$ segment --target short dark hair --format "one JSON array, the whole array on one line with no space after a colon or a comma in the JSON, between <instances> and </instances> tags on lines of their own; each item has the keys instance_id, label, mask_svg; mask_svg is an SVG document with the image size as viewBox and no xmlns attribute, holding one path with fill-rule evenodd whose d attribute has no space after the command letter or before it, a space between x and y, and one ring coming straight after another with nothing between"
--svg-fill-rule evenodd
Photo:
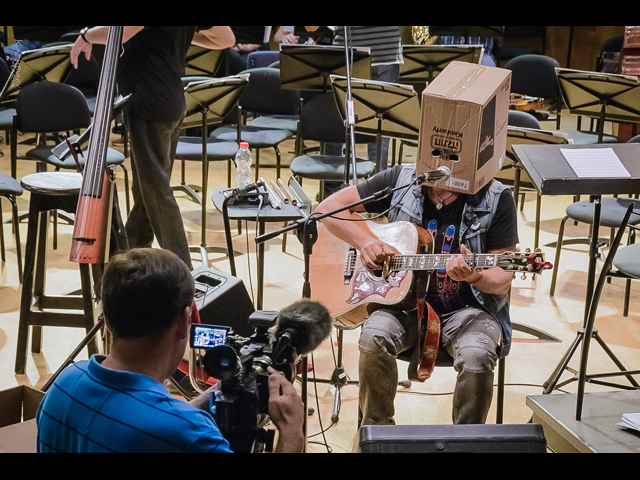
<instances>
[{"instance_id":1,"label":"short dark hair","mask_svg":"<svg viewBox=\"0 0 640 480\"><path fill-rule=\"evenodd\" d=\"M102 288L102 298L104 314L115 337L126 338L143 338L170 329L179 313L192 304L194 297L194 279L189 269L181 259L171 252L160 249L136 249L114 256L104 270Z\"/></svg>"}]
</instances>

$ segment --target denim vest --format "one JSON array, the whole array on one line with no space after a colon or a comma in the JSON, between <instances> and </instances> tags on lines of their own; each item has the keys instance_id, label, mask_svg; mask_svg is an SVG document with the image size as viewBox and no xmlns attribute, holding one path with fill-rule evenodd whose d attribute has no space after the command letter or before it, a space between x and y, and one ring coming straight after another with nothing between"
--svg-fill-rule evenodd
<instances>
[{"instance_id":1,"label":"denim vest","mask_svg":"<svg viewBox=\"0 0 640 480\"><path fill-rule=\"evenodd\" d=\"M464 208L459 232L459 243L465 245L474 253L480 254L484 252L485 235L489 228L497 208L500 196L507 187L497 181L493 181L479 192L469 198ZM484 293L471 285L471 290L480 304L499 321L502 332L502 343L499 354L504 358L510 351L512 339L512 329L509 312L509 295L494 295ZM424 198L421 185L410 187L403 199L404 190L395 191L392 201L392 205L399 204L388 213L389 222L406 221L422 226L423 216ZM402 170L395 187L411 184L416 179L415 166L406 166Z\"/></svg>"}]
</instances>

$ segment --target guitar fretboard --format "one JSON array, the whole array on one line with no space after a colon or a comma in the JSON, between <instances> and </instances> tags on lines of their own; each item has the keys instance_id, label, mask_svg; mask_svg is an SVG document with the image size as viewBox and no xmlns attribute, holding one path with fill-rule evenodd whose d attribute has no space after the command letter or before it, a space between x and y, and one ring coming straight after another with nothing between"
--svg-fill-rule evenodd
<instances>
[{"instance_id":1,"label":"guitar fretboard","mask_svg":"<svg viewBox=\"0 0 640 480\"><path fill-rule=\"evenodd\" d=\"M391 257L389 267L390 271L424 271L445 270L452 255L441 254L443 255L416 254L418 255L399 255ZM463 257L465 261L471 268L482 269L487 269L495 267L498 262L498 255L492 254L479 254L477 255L467 255Z\"/></svg>"},{"instance_id":2,"label":"guitar fretboard","mask_svg":"<svg viewBox=\"0 0 640 480\"><path fill-rule=\"evenodd\" d=\"M390 257L388 265L390 271L428 271L445 270L452 255L442 254L417 254L415 255L398 255ZM482 269L489 269L497 266L499 255L495 254L478 254L463 256L464 260L471 268ZM356 255L353 251L347 256L346 271L353 271L359 252Z\"/></svg>"}]
</instances>

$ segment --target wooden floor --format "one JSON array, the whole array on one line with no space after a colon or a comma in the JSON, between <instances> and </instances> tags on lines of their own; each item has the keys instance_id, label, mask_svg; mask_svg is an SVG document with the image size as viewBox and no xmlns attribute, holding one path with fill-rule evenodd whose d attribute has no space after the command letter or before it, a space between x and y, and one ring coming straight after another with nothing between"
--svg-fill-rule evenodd
<instances>
[{"instance_id":1,"label":"wooden floor","mask_svg":"<svg viewBox=\"0 0 640 480\"><path fill-rule=\"evenodd\" d=\"M546 381L575 337L583 319L587 262L586 246L563 248L559 273L559 282L555 298L549 298L550 272L536 279L516 279L513 284L511 315L514 321L541 329L560 339L563 343L540 343L523 334L517 334L506 364L505 424L527 423L533 414L525 402L526 395L540 395ZM18 282L15 245L9 225L4 228L8 249L6 262L0 265L0 390L23 384L41 388L85 335L79 329L45 328L43 354L29 355L26 375L14 375L14 368L21 288ZM325 438L332 452L350 452L357 432L357 386L347 386L341 393L339 423L331 425L335 394L328 385L310 383L309 404L316 407L316 414L309 418L310 452L326 452ZM438 368L432 379L425 383L401 390L396 401L396 423L411 425L450 424L452 396L456 373L450 368ZM637 369L640 365L640 312L637 293L632 294L631 312L628 318L622 318L623 284L615 280L605 290L597 323L601 335L628 367ZM279 310L301 297L303 264L302 250L298 241L290 235L286 253L282 252L280 238L268 242L266 249L265 310ZM62 225L59 229L59 249L49 252L47 287L48 293L66 293L79 287L78 267L68 261L71 227ZM542 202L541 245L555 241L564 210L571 202L571 197L545 197ZM253 237L254 226L250 223L247 230L249 236L234 234L235 249L248 254L238 258L238 276L244 280L248 288L256 286L256 261ZM317 378L331 378L337 352L335 335L314 353L312 360ZM518 219L522 249L534 245L535 195L529 194ZM191 245L200 243L200 207L179 193L178 200L184 214L185 226ZM344 363L349 379L358 380L358 331L349 331L344 336ZM208 244L223 246L225 242L221 216L208 200ZM590 358L590 371L610 371L613 367L599 347L594 346ZM226 164L212 164L210 188L226 187ZM191 163L187 168L189 183L200 184L200 163ZM2 141L0 148L5 154L0 159L0 172L9 174L9 147ZM228 274L229 266L226 258L213 256L210 266ZM588 232L587 227L568 225L566 237L585 236ZM23 160L19 165L19 177L35 172L35 164ZM287 165L292 158L293 142L282 146L284 161ZM315 198L318 183L309 181L303 185L310 198ZM26 192L18 201L21 212L28 209L30 195ZM5 222L10 218L9 204L3 200L2 205ZM266 152L261 156L263 165L273 161L273 155ZM261 172L267 179L275 177L275 169L265 169ZM548 258L551 262L556 249L543 246ZM20 227L24 248L27 232L24 222ZM415 151L409 151L405 162L415 161ZM580 357L576 353L570 365L576 369ZM565 387L565 391L575 392L575 382ZM495 418L495 399L490 415L491 423ZM179 183L179 168L175 169L174 182ZM123 192L123 179L119 173L119 191ZM399 362L402 377L407 364ZM282 176L286 181L291 173L285 169ZM19 149L23 153L28 147L21 145ZM588 385L588 391L600 390ZM124 195L120 194L124 211ZM194 256L194 266L200 265ZM324 437L318 433L326 429ZM269 230L279 227L271 224Z\"/></svg>"}]
</instances>

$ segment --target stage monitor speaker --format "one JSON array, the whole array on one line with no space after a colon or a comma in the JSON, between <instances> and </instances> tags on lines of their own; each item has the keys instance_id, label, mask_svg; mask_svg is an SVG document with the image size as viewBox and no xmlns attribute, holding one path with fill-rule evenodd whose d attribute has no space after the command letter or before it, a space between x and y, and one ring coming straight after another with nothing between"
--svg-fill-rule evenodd
<instances>
[{"instance_id":1,"label":"stage monitor speaker","mask_svg":"<svg viewBox=\"0 0 640 480\"><path fill-rule=\"evenodd\" d=\"M255 332L249 325L248 318L255 312L255 308L242 280L206 267L200 267L192 272L196 285L195 300L202 324L217 325L231 327L235 334L245 337L249 337Z\"/></svg>"},{"instance_id":2,"label":"stage monitor speaker","mask_svg":"<svg viewBox=\"0 0 640 480\"><path fill-rule=\"evenodd\" d=\"M424 426L365 426L360 429L359 436L359 442L356 453L547 453L547 445L542 426L533 424L524 425L446 425Z\"/></svg>"}]
</instances>

